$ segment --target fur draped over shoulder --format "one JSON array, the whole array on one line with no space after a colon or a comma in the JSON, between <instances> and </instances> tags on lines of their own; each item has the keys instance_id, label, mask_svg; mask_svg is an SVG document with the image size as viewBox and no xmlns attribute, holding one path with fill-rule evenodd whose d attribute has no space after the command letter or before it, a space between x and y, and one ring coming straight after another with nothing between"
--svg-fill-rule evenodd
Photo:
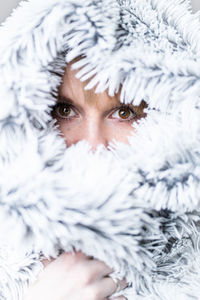
<instances>
[{"instance_id":1,"label":"fur draped over shoulder","mask_svg":"<svg viewBox=\"0 0 200 300\"><path fill-rule=\"evenodd\" d=\"M189 0L31 0L21 2L18 7L0 28L0 213L0 299L5 300L23 300L23 293L29 283L34 281L42 267L40 260L42 256L56 257L63 251L81 250L85 253L103 261L115 270L115 276L126 279L131 285L122 293L130 300L200 299L200 235L199 231L200 213L200 26L200 14L192 14ZM85 141L67 148L51 115L52 106L56 103L58 91L66 65L78 56L83 57L72 65L74 69L79 69L77 76L81 81L88 81L86 89L95 88L97 94L106 90L111 97L118 92L121 85L120 102L138 105L144 99L148 105L146 109L147 117L135 125L137 132L130 137L130 145L112 142L107 149L100 145L94 153Z\"/></svg>"}]
</instances>

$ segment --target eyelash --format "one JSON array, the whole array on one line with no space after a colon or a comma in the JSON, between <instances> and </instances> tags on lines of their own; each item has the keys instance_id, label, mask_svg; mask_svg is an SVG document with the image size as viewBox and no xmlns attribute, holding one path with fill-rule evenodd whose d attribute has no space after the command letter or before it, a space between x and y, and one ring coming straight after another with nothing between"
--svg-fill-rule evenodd
<instances>
[{"instance_id":1,"label":"eyelash","mask_svg":"<svg viewBox=\"0 0 200 300\"><path fill-rule=\"evenodd\" d=\"M140 117L138 113L134 111L133 107L129 104L125 104L127 105L116 106L118 107L113 108L111 114L108 116L111 116L118 111L125 109L131 110L129 111L135 116L133 116L129 119L124 119L119 117L119 119L117 118L112 118L114 119L118 119L118 121L125 122L130 122L134 120L134 119L136 120ZM57 111L58 108L64 106L62 107L67 107L71 109L76 113L76 109L71 104L63 102L58 102L53 108L52 112L52 116L58 119L66 121L70 121L71 119L75 118L75 116L67 117L61 117Z\"/></svg>"}]
</instances>

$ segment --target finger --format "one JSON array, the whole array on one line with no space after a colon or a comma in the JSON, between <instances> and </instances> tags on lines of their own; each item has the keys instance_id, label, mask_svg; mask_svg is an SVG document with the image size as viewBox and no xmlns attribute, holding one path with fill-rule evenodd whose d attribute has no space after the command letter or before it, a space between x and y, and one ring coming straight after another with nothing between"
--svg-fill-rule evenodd
<instances>
[{"instance_id":1,"label":"finger","mask_svg":"<svg viewBox=\"0 0 200 300\"><path fill-rule=\"evenodd\" d=\"M73 253L69 252L71 253L67 253L70 255L74 255L79 258L82 259L87 259L86 253L85 255L82 251L78 250L80 251L76 251Z\"/></svg>"},{"instance_id":2,"label":"finger","mask_svg":"<svg viewBox=\"0 0 200 300\"><path fill-rule=\"evenodd\" d=\"M120 290L122 290L126 288L127 286L128 288L128 284L125 279L121 279L123 280L120 280ZM117 290L117 285L116 288Z\"/></svg>"},{"instance_id":3,"label":"finger","mask_svg":"<svg viewBox=\"0 0 200 300\"><path fill-rule=\"evenodd\" d=\"M96 282L94 286L95 291L96 289L96 294L98 294L99 298L105 298L110 296L116 292L116 288L117 288L116 284L111 277L107 276L109 277L105 277L101 280ZM127 286L127 282L125 286L124 280L121 280L120 283L120 291L126 287Z\"/></svg>"},{"instance_id":4,"label":"finger","mask_svg":"<svg viewBox=\"0 0 200 300\"><path fill-rule=\"evenodd\" d=\"M119 297L110 298L110 300L127 300L127 298L123 296L117 296Z\"/></svg>"},{"instance_id":5,"label":"finger","mask_svg":"<svg viewBox=\"0 0 200 300\"><path fill-rule=\"evenodd\" d=\"M62 258L66 259L70 259L74 258L74 260L86 260L87 258L87 257L83 252L79 251L74 251L76 252L64 252L57 258L64 259Z\"/></svg>"},{"instance_id":6,"label":"finger","mask_svg":"<svg viewBox=\"0 0 200 300\"><path fill-rule=\"evenodd\" d=\"M64 266L68 269L69 269L73 266L77 264L79 264L83 261L86 261L86 255L80 251L74 253L68 252L64 252L60 255L53 261L52 260L52 265L54 265L56 264L58 268Z\"/></svg>"},{"instance_id":7,"label":"finger","mask_svg":"<svg viewBox=\"0 0 200 300\"><path fill-rule=\"evenodd\" d=\"M44 268L48 266L46 265L48 265L53 261L56 259L49 259L51 260L48 259L44 259L40 262L42 262Z\"/></svg>"},{"instance_id":8,"label":"finger","mask_svg":"<svg viewBox=\"0 0 200 300\"><path fill-rule=\"evenodd\" d=\"M85 263L85 267L90 270L91 277L95 280L94 281L98 280L107 276L113 272L113 269L112 269L103 262L98 260L92 259L94 260L87 260Z\"/></svg>"}]
</instances>

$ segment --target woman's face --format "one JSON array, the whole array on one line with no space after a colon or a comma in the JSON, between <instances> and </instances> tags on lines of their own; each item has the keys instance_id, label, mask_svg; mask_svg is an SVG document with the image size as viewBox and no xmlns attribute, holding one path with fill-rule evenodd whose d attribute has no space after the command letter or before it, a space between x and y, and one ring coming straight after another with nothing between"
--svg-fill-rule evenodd
<instances>
[{"instance_id":1,"label":"woman's face","mask_svg":"<svg viewBox=\"0 0 200 300\"><path fill-rule=\"evenodd\" d=\"M94 150L98 146L96 145L102 144L107 147L109 142L113 140L128 143L128 138L134 130L132 125L141 118L146 116L143 110L146 106L146 104L143 100L140 106L126 105L122 105L119 100L120 93L116 94L112 97L108 96L107 92L96 94L95 95L94 90L84 90L84 86L88 83L84 83L75 77L77 71L71 70L71 64L68 64L59 91L59 95L56 106L54 108L52 114L54 118L56 118L59 125L59 128L66 142L67 146L74 144L82 140L87 140Z\"/></svg>"}]
</instances>

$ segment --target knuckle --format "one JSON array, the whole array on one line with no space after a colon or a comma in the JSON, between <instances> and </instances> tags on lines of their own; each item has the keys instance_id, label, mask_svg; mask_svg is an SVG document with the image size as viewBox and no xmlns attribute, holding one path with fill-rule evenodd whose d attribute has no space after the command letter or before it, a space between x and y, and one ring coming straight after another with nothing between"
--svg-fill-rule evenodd
<instances>
[{"instance_id":1,"label":"knuckle","mask_svg":"<svg viewBox=\"0 0 200 300\"><path fill-rule=\"evenodd\" d=\"M101 295L100 290L96 287L92 287L91 285L91 287L87 289L87 299L96 300L102 299L100 297Z\"/></svg>"},{"instance_id":2,"label":"knuckle","mask_svg":"<svg viewBox=\"0 0 200 300\"><path fill-rule=\"evenodd\" d=\"M112 269L107 265L103 262L101 261L99 261L99 268L106 271L112 271Z\"/></svg>"},{"instance_id":3,"label":"knuckle","mask_svg":"<svg viewBox=\"0 0 200 300\"><path fill-rule=\"evenodd\" d=\"M93 281L93 276L89 270L85 270L83 280L84 285L86 285L86 286L91 284Z\"/></svg>"}]
</instances>

